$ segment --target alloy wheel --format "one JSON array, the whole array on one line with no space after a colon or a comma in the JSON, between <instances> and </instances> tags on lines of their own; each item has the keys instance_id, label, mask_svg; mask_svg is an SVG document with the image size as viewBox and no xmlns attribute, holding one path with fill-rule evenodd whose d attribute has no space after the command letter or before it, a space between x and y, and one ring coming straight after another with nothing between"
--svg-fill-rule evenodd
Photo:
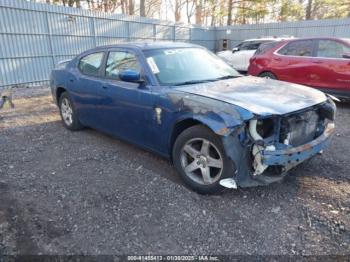
<instances>
[{"instance_id":1,"label":"alloy wheel","mask_svg":"<svg viewBox=\"0 0 350 262\"><path fill-rule=\"evenodd\" d=\"M181 164L184 171L187 176L194 181L200 184L204 185L208 185L212 184L216 182L220 179L223 169L223 158L220 152L214 144L208 140L203 138L195 138L190 140L186 143L182 149L181 154Z\"/></svg>"},{"instance_id":2,"label":"alloy wheel","mask_svg":"<svg viewBox=\"0 0 350 262\"><path fill-rule=\"evenodd\" d=\"M66 125L71 126L73 123L73 110L71 104L67 98L63 98L62 102L61 103L61 112L63 120L64 121Z\"/></svg>"}]
</instances>

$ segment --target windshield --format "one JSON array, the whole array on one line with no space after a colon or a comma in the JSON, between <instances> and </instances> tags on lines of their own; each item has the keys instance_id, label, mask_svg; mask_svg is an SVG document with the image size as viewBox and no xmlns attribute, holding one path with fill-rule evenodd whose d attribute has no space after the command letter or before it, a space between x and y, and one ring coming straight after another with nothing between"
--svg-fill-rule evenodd
<instances>
[{"instance_id":1,"label":"windshield","mask_svg":"<svg viewBox=\"0 0 350 262\"><path fill-rule=\"evenodd\" d=\"M172 49L157 49L144 51L149 65L161 85L179 85L197 83L211 81L216 81L222 79L231 78L240 76L240 74L215 55L205 49L199 48L176 48Z\"/></svg>"}]
</instances>

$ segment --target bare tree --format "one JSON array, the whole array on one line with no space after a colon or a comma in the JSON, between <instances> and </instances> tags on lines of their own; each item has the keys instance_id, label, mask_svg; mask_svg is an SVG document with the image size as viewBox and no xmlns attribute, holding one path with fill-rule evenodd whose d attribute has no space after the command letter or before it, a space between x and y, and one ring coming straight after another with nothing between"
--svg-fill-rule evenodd
<instances>
[{"instance_id":1,"label":"bare tree","mask_svg":"<svg viewBox=\"0 0 350 262\"><path fill-rule=\"evenodd\" d=\"M129 0L128 5L129 14L128 12L129 15L134 15L135 8L134 5L134 0Z\"/></svg>"},{"instance_id":2,"label":"bare tree","mask_svg":"<svg viewBox=\"0 0 350 262\"><path fill-rule=\"evenodd\" d=\"M202 10L203 6L202 4L202 0L195 0L196 4L195 13L195 19L196 17L195 22L197 24L202 24Z\"/></svg>"},{"instance_id":3,"label":"bare tree","mask_svg":"<svg viewBox=\"0 0 350 262\"><path fill-rule=\"evenodd\" d=\"M308 0L306 8L305 17L306 20L310 20L312 16L312 8L313 0Z\"/></svg>"},{"instance_id":4,"label":"bare tree","mask_svg":"<svg viewBox=\"0 0 350 262\"><path fill-rule=\"evenodd\" d=\"M161 8L162 0L146 0L145 5L145 16L148 17L153 17L156 12L161 11Z\"/></svg>"},{"instance_id":5,"label":"bare tree","mask_svg":"<svg viewBox=\"0 0 350 262\"><path fill-rule=\"evenodd\" d=\"M212 8L211 9L211 26L214 26L216 23L216 11L217 5L216 1L212 1L211 4Z\"/></svg>"},{"instance_id":6,"label":"bare tree","mask_svg":"<svg viewBox=\"0 0 350 262\"><path fill-rule=\"evenodd\" d=\"M228 8L227 21L227 25L231 25L232 23L232 9L233 5L232 0L228 0Z\"/></svg>"},{"instance_id":7,"label":"bare tree","mask_svg":"<svg viewBox=\"0 0 350 262\"><path fill-rule=\"evenodd\" d=\"M127 1L126 3L127 0L121 0L121 9L123 14L124 14L128 13L126 11L127 7L126 9L127 5Z\"/></svg>"},{"instance_id":8,"label":"bare tree","mask_svg":"<svg viewBox=\"0 0 350 262\"><path fill-rule=\"evenodd\" d=\"M145 4L145 0L140 0L140 15L141 17L145 17L146 15Z\"/></svg>"},{"instance_id":9,"label":"bare tree","mask_svg":"<svg viewBox=\"0 0 350 262\"><path fill-rule=\"evenodd\" d=\"M172 0L174 1L170 1L170 5L174 14L175 21L178 22L181 20L181 11L185 2L184 0Z\"/></svg>"},{"instance_id":10,"label":"bare tree","mask_svg":"<svg viewBox=\"0 0 350 262\"><path fill-rule=\"evenodd\" d=\"M186 0L186 9L187 21L190 25L191 21L191 17L194 15L195 11L195 0Z\"/></svg>"}]
</instances>

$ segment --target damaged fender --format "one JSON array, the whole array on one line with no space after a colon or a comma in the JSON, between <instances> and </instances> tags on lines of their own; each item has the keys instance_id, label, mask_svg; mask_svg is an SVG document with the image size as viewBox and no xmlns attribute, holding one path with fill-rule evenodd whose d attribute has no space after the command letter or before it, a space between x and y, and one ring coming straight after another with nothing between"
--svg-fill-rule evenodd
<instances>
[{"instance_id":1,"label":"damaged fender","mask_svg":"<svg viewBox=\"0 0 350 262\"><path fill-rule=\"evenodd\" d=\"M198 121L209 127L214 132L220 136L227 136L233 132L238 127L242 126L245 121L254 117L252 113L246 110L228 103L224 103L220 101L197 95L189 94L184 95L183 93L172 92L168 94L169 99L173 102L173 106L179 111L186 112L185 114L181 114L175 123L178 123L186 119L193 119Z\"/></svg>"}]
</instances>

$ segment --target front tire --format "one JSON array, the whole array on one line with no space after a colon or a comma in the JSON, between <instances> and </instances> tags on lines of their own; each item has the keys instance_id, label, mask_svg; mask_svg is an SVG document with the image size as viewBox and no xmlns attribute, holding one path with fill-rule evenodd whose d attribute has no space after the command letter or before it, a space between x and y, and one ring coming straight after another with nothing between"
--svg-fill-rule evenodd
<instances>
[{"instance_id":1,"label":"front tire","mask_svg":"<svg viewBox=\"0 0 350 262\"><path fill-rule=\"evenodd\" d=\"M182 132L178 137L175 142L172 153L174 165L177 171L187 185L196 192L203 194L212 194L220 192L224 189L219 183L220 180L226 178L233 177L235 169L231 160L227 157L222 143L219 137L208 128L202 125L197 125L189 128Z\"/></svg>"},{"instance_id":2,"label":"front tire","mask_svg":"<svg viewBox=\"0 0 350 262\"><path fill-rule=\"evenodd\" d=\"M269 72L264 72L260 74L259 77L270 79L274 79L277 80L277 78L273 73Z\"/></svg>"},{"instance_id":3,"label":"front tire","mask_svg":"<svg viewBox=\"0 0 350 262\"><path fill-rule=\"evenodd\" d=\"M59 99L59 108L61 117L65 127L70 130L74 131L82 129L83 127L80 122L78 118L77 114L72 101L69 96L67 92L63 92L65 93L62 93Z\"/></svg>"}]
</instances>

